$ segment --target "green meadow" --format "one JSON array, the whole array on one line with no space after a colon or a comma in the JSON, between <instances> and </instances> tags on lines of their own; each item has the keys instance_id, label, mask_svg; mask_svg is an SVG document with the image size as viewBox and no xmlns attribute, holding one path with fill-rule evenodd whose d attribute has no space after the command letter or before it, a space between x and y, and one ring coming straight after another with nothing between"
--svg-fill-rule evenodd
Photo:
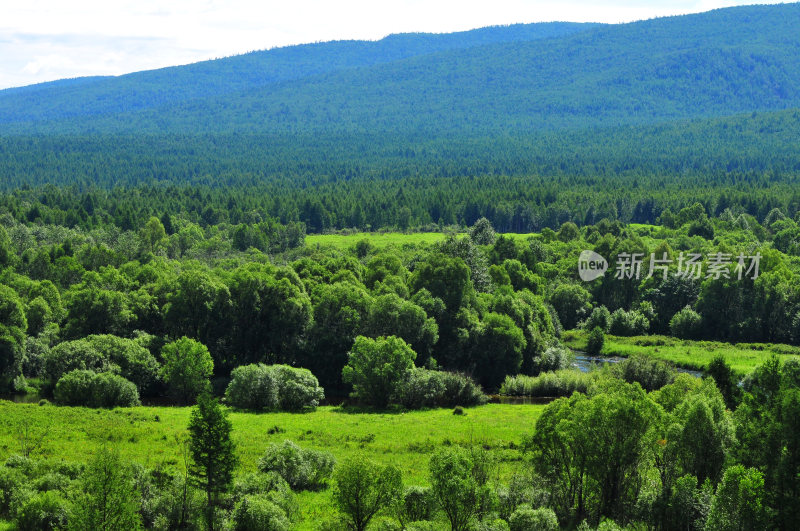
<instances>
[{"instance_id":1,"label":"green meadow","mask_svg":"<svg viewBox=\"0 0 800 531\"><path fill-rule=\"evenodd\" d=\"M395 232L382 233L360 232L349 234L310 234L305 236L305 242L308 247L332 247L340 249L345 249L354 246L356 242L366 239L377 248L382 248L392 245L400 247L407 244L411 245L430 244L442 241L445 237L445 233L437 232L403 233ZM534 234L521 234L509 233L508 236L518 240L524 241Z\"/></svg>"},{"instance_id":2,"label":"green meadow","mask_svg":"<svg viewBox=\"0 0 800 531\"><path fill-rule=\"evenodd\" d=\"M600 355L626 357L636 354L644 354L668 361L677 366L689 369L704 370L712 359L719 354L723 355L727 363L739 374L746 375L774 354L785 360L790 357L800 357L800 347L782 344L760 343L740 343L734 344L716 341L703 341L683 340L661 335L622 337L607 335ZM587 335L584 331L573 330L564 333L562 339L571 348L585 351Z\"/></svg>"},{"instance_id":3,"label":"green meadow","mask_svg":"<svg viewBox=\"0 0 800 531\"><path fill-rule=\"evenodd\" d=\"M304 447L330 451L339 460L352 455L359 455L383 464L393 464L402 470L405 485L426 485L429 456L437 449L447 445L478 445L491 451L497 461L500 477L507 477L519 466L522 456L518 449L523 436L532 432L534 425L544 406L490 404L467 409L462 417L447 409L389 413L364 413L337 407L321 407L311 413L230 413L239 462L238 473L255 471L258 461L267 445L289 439ZM149 467L163 465L176 470L183 466L178 439L185 435L191 408L165 407L144 407L98 410L0 401L0 461L21 452L21 434L26 426L33 438L45 434L42 446L33 456L70 462L87 462L94 451L104 445L118 450L122 457ZM299 493L303 519L296 529L310 529L315 521L331 514L330 490Z\"/></svg>"}]
</instances>

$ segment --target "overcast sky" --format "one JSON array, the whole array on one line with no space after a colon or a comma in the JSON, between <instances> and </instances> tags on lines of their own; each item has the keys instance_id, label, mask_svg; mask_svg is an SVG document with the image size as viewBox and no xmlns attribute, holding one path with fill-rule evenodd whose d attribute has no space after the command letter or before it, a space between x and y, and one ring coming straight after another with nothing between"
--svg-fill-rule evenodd
<instances>
[{"instance_id":1,"label":"overcast sky","mask_svg":"<svg viewBox=\"0 0 800 531\"><path fill-rule=\"evenodd\" d=\"M26 85L43 81L89 75L112 75L191 62L284 45L339 39L377 39L392 33L417 31L430 32L450 32L491 25L548 21L590 21L615 23L675 14L696 12L753 2L714 0L637 1L633 0L607 0L599 3L586 0L285 0L65 0L0 0L0 88Z\"/></svg>"}]
</instances>

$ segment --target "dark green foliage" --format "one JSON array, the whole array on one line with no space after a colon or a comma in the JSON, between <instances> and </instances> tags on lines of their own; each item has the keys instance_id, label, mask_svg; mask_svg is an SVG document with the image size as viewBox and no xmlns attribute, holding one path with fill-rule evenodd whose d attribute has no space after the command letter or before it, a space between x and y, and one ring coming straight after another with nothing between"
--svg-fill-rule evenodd
<instances>
[{"instance_id":1,"label":"dark green foliage","mask_svg":"<svg viewBox=\"0 0 800 531\"><path fill-rule=\"evenodd\" d=\"M414 368L399 388L394 398L403 406L410 409L417 409L427 407L449 407L462 406L466 407L484 404L487 400L480 387L468 376L462 374L431 370L420 368Z\"/></svg>"},{"instance_id":2,"label":"dark green foliage","mask_svg":"<svg viewBox=\"0 0 800 531\"><path fill-rule=\"evenodd\" d=\"M359 458L351 458L344 461L337 466L334 476L333 500L341 512L345 514L348 520L348 527L356 531L365 531L371 520L381 511L395 504L402 494L402 479L400 471L392 465L380 466L370 461Z\"/></svg>"},{"instance_id":3,"label":"dark green foliage","mask_svg":"<svg viewBox=\"0 0 800 531\"><path fill-rule=\"evenodd\" d=\"M414 365L416 354L402 339L392 336L374 339L358 336L349 354L348 364L343 368L342 376L344 381L353 385L353 395L365 404L381 408L388 405L392 397L396 395L401 385L408 377Z\"/></svg>"},{"instance_id":4,"label":"dark green foliage","mask_svg":"<svg viewBox=\"0 0 800 531\"><path fill-rule=\"evenodd\" d=\"M702 319L699 314L687 306L673 316L669 322L669 329L673 336L685 339L696 339L700 337L702 333Z\"/></svg>"},{"instance_id":5,"label":"dark green foliage","mask_svg":"<svg viewBox=\"0 0 800 531\"><path fill-rule=\"evenodd\" d=\"M723 356L719 355L712 359L705 373L712 378L720 391L725 401L726 406L734 410L740 399L739 379L728 364Z\"/></svg>"},{"instance_id":6,"label":"dark green foliage","mask_svg":"<svg viewBox=\"0 0 800 531\"><path fill-rule=\"evenodd\" d=\"M291 441L286 440L281 444L270 444L259 461L258 468L263 473L274 472L280 475L289 485L294 490L314 490L323 487L332 475L336 461L330 453L301 448Z\"/></svg>"},{"instance_id":7,"label":"dark green foliage","mask_svg":"<svg viewBox=\"0 0 800 531\"><path fill-rule=\"evenodd\" d=\"M16 375L20 369L16 365L17 360L20 359L24 344L25 332L28 326L23 307L19 297L15 291L7 286L0 284L0 376Z\"/></svg>"},{"instance_id":8,"label":"dark green foliage","mask_svg":"<svg viewBox=\"0 0 800 531\"><path fill-rule=\"evenodd\" d=\"M578 284L562 284L553 290L549 300L558 313L559 320L565 329L572 329L586 316L591 308L591 295L588 291Z\"/></svg>"},{"instance_id":9,"label":"dark green foliage","mask_svg":"<svg viewBox=\"0 0 800 531\"><path fill-rule=\"evenodd\" d=\"M620 378L630 383L638 383L647 391L651 391L659 389L673 382L677 374L675 368L663 361L643 355L635 355L627 358L614 367L614 371L618 374Z\"/></svg>"},{"instance_id":10,"label":"dark green foliage","mask_svg":"<svg viewBox=\"0 0 800 531\"><path fill-rule=\"evenodd\" d=\"M436 509L436 502L429 487L410 486L406 488L402 494L398 515L401 522L406 523L428 520L432 517Z\"/></svg>"},{"instance_id":11,"label":"dark green foliage","mask_svg":"<svg viewBox=\"0 0 800 531\"><path fill-rule=\"evenodd\" d=\"M162 379L169 384L172 391L181 402L185 404L192 403L198 395L209 387L209 379L213 372L214 364L211 356L206 346L195 340L184 337L176 341L169 343L162 348L161 354L164 364L161 370Z\"/></svg>"},{"instance_id":12,"label":"dark green foliage","mask_svg":"<svg viewBox=\"0 0 800 531\"><path fill-rule=\"evenodd\" d=\"M590 332L587 338L587 344L586 349L589 354L595 355L600 353L604 345L605 339L605 335L603 329L599 326L595 326Z\"/></svg>"},{"instance_id":13,"label":"dark green foliage","mask_svg":"<svg viewBox=\"0 0 800 531\"><path fill-rule=\"evenodd\" d=\"M100 408L131 407L140 405L139 394L135 385L121 376L111 373L96 373L90 370L82 370L78 369L65 374L56 384L54 392L55 401L60 404L71 406L82 406Z\"/></svg>"},{"instance_id":14,"label":"dark green foliage","mask_svg":"<svg viewBox=\"0 0 800 531\"><path fill-rule=\"evenodd\" d=\"M292 367L285 365L276 365L271 368L275 372L278 386L278 406L284 411L300 411L316 408L324 397L324 390L319 385L317 378L307 369Z\"/></svg>"},{"instance_id":15,"label":"dark green foliage","mask_svg":"<svg viewBox=\"0 0 800 531\"><path fill-rule=\"evenodd\" d=\"M73 370L92 370L96 372L118 372L125 378L135 383L140 392L146 393L158 379L159 364L149 351L134 340L108 335L94 335L78 340L63 342L42 354L43 374L54 384L65 374Z\"/></svg>"},{"instance_id":16,"label":"dark green foliage","mask_svg":"<svg viewBox=\"0 0 800 531\"><path fill-rule=\"evenodd\" d=\"M590 315L584 323L584 328L591 331L598 327L600 328L603 333L608 332L610 324L610 313L605 306L600 306L593 309Z\"/></svg>"},{"instance_id":17,"label":"dark green foliage","mask_svg":"<svg viewBox=\"0 0 800 531\"><path fill-rule=\"evenodd\" d=\"M620 308L611 314L609 322L609 333L614 335L627 336L643 335L647 333L650 325L649 320L638 310L634 310L626 311Z\"/></svg>"}]
</instances>

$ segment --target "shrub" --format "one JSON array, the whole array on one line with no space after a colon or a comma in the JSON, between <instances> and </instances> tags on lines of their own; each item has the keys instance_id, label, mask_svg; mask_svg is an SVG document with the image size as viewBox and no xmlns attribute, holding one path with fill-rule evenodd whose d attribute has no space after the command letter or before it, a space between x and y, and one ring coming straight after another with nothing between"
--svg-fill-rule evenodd
<instances>
[{"instance_id":1,"label":"shrub","mask_svg":"<svg viewBox=\"0 0 800 531\"><path fill-rule=\"evenodd\" d=\"M642 335L646 333L650 326L650 322L640 311L636 310L626 311L622 309L618 309L610 315L609 333L619 336L629 336Z\"/></svg>"},{"instance_id":2,"label":"shrub","mask_svg":"<svg viewBox=\"0 0 800 531\"><path fill-rule=\"evenodd\" d=\"M133 340L110 335L93 335L80 340L63 342L42 354L43 375L52 382L56 382L67 373L77 369L90 370L97 372L117 372L126 379L133 382L141 392L147 389L158 379L159 364L149 351Z\"/></svg>"},{"instance_id":3,"label":"shrub","mask_svg":"<svg viewBox=\"0 0 800 531\"><path fill-rule=\"evenodd\" d=\"M405 489L399 507L398 515L402 523L422 521L431 519L436 511L436 502L429 487L412 486Z\"/></svg>"},{"instance_id":4,"label":"shrub","mask_svg":"<svg viewBox=\"0 0 800 531\"><path fill-rule=\"evenodd\" d=\"M624 360L613 368L615 373L624 380L630 383L637 382L647 391L653 391L672 383L675 379L677 372L669 363L644 355L634 355Z\"/></svg>"},{"instance_id":5,"label":"shrub","mask_svg":"<svg viewBox=\"0 0 800 531\"><path fill-rule=\"evenodd\" d=\"M21 506L17 512L15 521L17 531L56 531L66 527L70 511L69 503L55 490L36 494L27 499Z\"/></svg>"},{"instance_id":6,"label":"shrub","mask_svg":"<svg viewBox=\"0 0 800 531\"><path fill-rule=\"evenodd\" d=\"M232 378L226 390L226 398L229 404L240 409L261 410L269 410L278 408L283 410L294 411L317 407L324 396L324 391L315 376L307 369L291 367L287 365L275 365L254 364L238 367L232 371Z\"/></svg>"},{"instance_id":7,"label":"shrub","mask_svg":"<svg viewBox=\"0 0 800 531\"><path fill-rule=\"evenodd\" d=\"M512 396L545 397L571 396L573 392L587 393L590 386L600 375L600 371L593 371L585 373L577 369L567 369L558 371L542 373L534 377L524 375L508 376L499 391L501 395Z\"/></svg>"},{"instance_id":8,"label":"shrub","mask_svg":"<svg viewBox=\"0 0 800 531\"><path fill-rule=\"evenodd\" d=\"M486 403L487 399L480 387L468 376L462 374L418 368L414 368L409 374L408 378L400 385L393 399L408 409L417 409L425 407L454 407L458 405L467 407Z\"/></svg>"},{"instance_id":9,"label":"shrub","mask_svg":"<svg viewBox=\"0 0 800 531\"><path fill-rule=\"evenodd\" d=\"M443 396L445 392L445 385L443 379L439 376L439 372L422 368L413 368L405 382L400 386L395 398L401 405L409 409L420 409L424 407L435 407Z\"/></svg>"},{"instance_id":10,"label":"shrub","mask_svg":"<svg viewBox=\"0 0 800 531\"><path fill-rule=\"evenodd\" d=\"M113 369L112 364L104 356L85 340L62 342L43 354L43 375L52 382L56 382L67 373L78 369L102 372Z\"/></svg>"},{"instance_id":11,"label":"shrub","mask_svg":"<svg viewBox=\"0 0 800 531\"><path fill-rule=\"evenodd\" d=\"M296 368L285 365L272 365L278 384L278 405L282 410L297 411L309 408L316 408L324 397L324 390L319 385L318 379L314 376L310 370L303 368Z\"/></svg>"},{"instance_id":12,"label":"shrub","mask_svg":"<svg viewBox=\"0 0 800 531\"><path fill-rule=\"evenodd\" d=\"M548 347L538 358L533 359L534 369L537 372L554 371L568 368L572 362L573 358L572 350L559 346Z\"/></svg>"},{"instance_id":13,"label":"shrub","mask_svg":"<svg viewBox=\"0 0 800 531\"><path fill-rule=\"evenodd\" d=\"M233 491L234 495L234 499L240 499L246 496L262 496L282 509L291 522L299 513L299 506L289 485L277 472L269 472L267 473L253 473L244 475L235 481Z\"/></svg>"},{"instance_id":14,"label":"shrub","mask_svg":"<svg viewBox=\"0 0 800 531\"><path fill-rule=\"evenodd\" d=\"M135 384L141 393L146 392L157 381L160 367L158 362L148 349L143 346L136 340L109 335L91 335L84 340L112 364L119 367L120 375Z\"/></svg>"},{"instance_id":15,"label":"shrub","mask_svg":"<svg viewBox=\"0 0 800 531\"><path fill-rule=\"evenodd\" d=\"M442 380L444 391L437 404L442 407L454 407L458 405L466 407L485 404L489 399L483 392L480 386L473 379L466 375L458 373L440 371L436 376Z\"/></svg>"},{"instance_id":16,"label":"shrub","mask_svg":"<svg viewBox=\"0 0 800 531\"><path fill-rule=\"evenodd\" d=\"M603 332L607 332L610 324L610 311L604 306L595 307L584 325L585 330L592 330L596 327L600 327Z\"/></svg>"},{"instance_id":17,"label":"shrub","mask_svg":"<svg viewBox=\"0 0 800 531\"><path fill-rule=\"evenodd\" d=\"M595 355L599 354L602 350L605 340L605 335L602 329L598 325L591 330L588 336L587 345L586 349L588 353Z\"/></svg>"},{"instance_id":18,"label":"shrub","mask_svg":"<svg viewBox=\"0 0 800 531\"><path fill-rule=\"evenodd\" d=\"M247 495L236 504L232 514L232 529L235 531L250 531L254 530L277 531L287 531L290 527L290 522L287 516L283 510L264 496L254 495Z\"/></svg>"},{"instance_id":19,"label":"shrub","mask_svg":"<svg viewBox=\"0 0 800 531\"><path fill-rule=\"evenodd\" d=\"M289 484L292 489L307 490L321 488L331 476L335 463L335 458L328 452L303 449L291 441L286 440L281 444L272 444L268 446L258 465L260 472L276 472Z\"/></svg>"},{"instance_id":20,"label":"shrub","mask_svg":"<svg viewBox=\"0 0 800 531\"><path fill-rule=\"evenodd\" d=\"M558 520L552 509L546 508L533 509L528 506L521 506L513 513L509 519L509 523L510 531L558 531L559 527Z\"/></svg>"},{"instance_id":21,"label":"shrub","mask_svg":"<svg viewBox=\"0 0 800 531\"><path fill-rule=\"evenodd\" d=\"M64 375L55 386L54 397L57 403L70 406L100 407L104 408L123 407L131 407L140 405L139 395L135 385L121 376L109 373L97 373L87 370L74 370Z\"/></svg>"},{"instance_id":22,"label":"shrub","mask_svg":"<svg viewBox=\"0 0 800 531\"><path fill-rule=\"evenodd\" d=\"M692 307L686 306L672 317L669 324L671 334L676 337L683 339L696 339L700 337L702 333L702 320L701 315L690 308Z\"/></svg>"},{"instance_id":23,"label":"shrub","mask_svg":"<svg viewBox=\"0 0 800 531\"><path fill-rule=\"evenodd\" d=\"M19 470L0 465L0 519L9 519L11 512L12 501L16 491L22 487L26 482L24 474Z\"/></svg>"},{"instance_id":24,"label":"shrub","mask_svg":"<svg viewBox=\"0 0 800 531\"><path fill-rule=\"evenodd\" d=\"M252 364L235 368L231 374L231 380L225 394L227 401L231 406L242 409L258 410L275 409L278 404L278 384L275 372L271 370L265 364Z\"/></svg>"}]
</instances>

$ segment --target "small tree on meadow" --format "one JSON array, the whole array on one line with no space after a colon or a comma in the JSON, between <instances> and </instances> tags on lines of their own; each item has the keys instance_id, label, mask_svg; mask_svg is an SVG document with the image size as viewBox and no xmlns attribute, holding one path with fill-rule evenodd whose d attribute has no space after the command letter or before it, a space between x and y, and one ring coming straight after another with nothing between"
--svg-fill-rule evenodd
<instances>
[{"instance_id":1,"label":"small tree on meadow","mask_svg":"<svg viewBox=\"0 0 800 531\"><path fill-rule=\"evenodd\" d=\"M140 497L128 468L122 463L118 454L103 447L96 455L84 472L81 479L83 492L75 506L75 511L69 521L69 529L77 531L91 529L109 531L128 531L142 528L139 512Z\"/></svg>"},{"instance_id":2,"label":"small tree on meadow","mask_svg":"<svg viewBox=\"0 0 800 531\"><path fill-rule=\"evenodd\" d=\"M234 452L234 445L230 437L232 426L219 402L206 392L199 396L197 405L192 411L188 428L190 435L189 451L193 460L189 470L191 481L206 493L207 503L207 525L213 531L215 509L219 503L219 498L229 490L237 462Z\"/></svg>"},{"instance_id":3,"label":"small tree on meadow","mask_svg":"<svg viewBox=\"0 0 800 531\"><path fill-rule=\"evenodd\" d=\"M342 463L336 470L334 475L336 482L333 492L333 498L338 508L346 515L350 528L356 531L364 531L372 518L381 510L390 506L402 495L402 480L400 471L392 465L382 467L368 460L357 458L350 458Z\"/></svg>"},{"instance_id":4,"label":"small tree on meadow","mask_svg":"<svg viewBox=\"0 0 800 531\"><path fill-rule=\"evenodd\" d=\"M431 457L429 466L432 491L440 506L446 514L453 531L463 531L468 528L469 523L478 510L480 499L480 490L479 485L473 474L474 464L468 452L461 448L451 448L447 447L441 449Z\"/></svg>"},{"instance_id":5,"label":"small tree on meadow","mask_svg":"<svg viewBox=\"0 0 800 531\"><path fill-rule=\"evenodd\" d=\"M185 404L193 402L201 392L209 386L209 378L212 374L214 366L212 358L206 346L195 340L185 337L164 346L161 351L164 364L161 370L161 375L165 382L169 384L172 393Z\"/></svg>"}]
</instances>

